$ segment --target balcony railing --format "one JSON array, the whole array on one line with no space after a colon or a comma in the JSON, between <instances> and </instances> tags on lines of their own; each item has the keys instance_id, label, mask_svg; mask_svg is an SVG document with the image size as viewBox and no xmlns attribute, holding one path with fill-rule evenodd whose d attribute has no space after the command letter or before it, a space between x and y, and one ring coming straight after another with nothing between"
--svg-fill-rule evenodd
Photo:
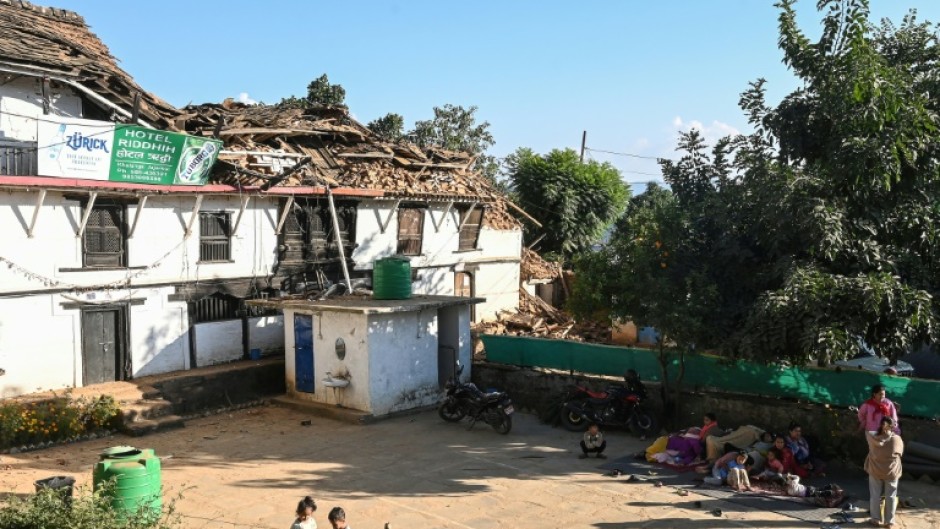
<instances>
[{"instance_id":1,"label":"balcony railing","mask_svg":"<svg viewBox=\"0 0 940 529\"><path fill-rule=\"evenodd\" d=\"M37 175L37 143L11 140L0 139L0 175L11 176L32 176Z\"/></svg>"}]
</instances>

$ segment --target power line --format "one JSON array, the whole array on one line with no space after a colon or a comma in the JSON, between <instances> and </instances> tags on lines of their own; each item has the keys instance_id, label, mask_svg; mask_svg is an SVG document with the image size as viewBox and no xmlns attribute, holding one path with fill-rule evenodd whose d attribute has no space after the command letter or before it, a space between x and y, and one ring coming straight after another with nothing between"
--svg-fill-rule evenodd
<instances>
[{"instance_id":1,"label":"power line","mask_svg":"<svg viewBox=\"0 0 940 529\"><path fill-rule=\"evenodd\" d=\"M616 155L640 159L656 160L667 159L663 157L656 157L640 155L631 153L627 153L614 151L604 150L585 147L586 151Z\"/></svg>"}]
</instances>

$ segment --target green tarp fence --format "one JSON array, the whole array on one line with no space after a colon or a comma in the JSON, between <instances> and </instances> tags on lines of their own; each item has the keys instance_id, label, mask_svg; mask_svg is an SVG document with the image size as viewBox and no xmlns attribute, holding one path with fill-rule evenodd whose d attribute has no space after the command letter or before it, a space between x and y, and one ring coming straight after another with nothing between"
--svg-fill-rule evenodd
<instances>
[{"instance_id":1,"label":"green tarp fence","mask_svg":"<svg viewBox=\"0 0 940 529\"><path fill-rule=\"evenodd\" d=\"M784 367L741 361L730 362L726 359L711 355L687 354L683 386L690 390L712 389L724 392L771 397L779 397L840 406L857 406L869 397L869 388L878 382L884 385L891 399L899 404L903 415L940 419L940 382L936 381L885 375L866 371ZM629 368L635 369L644 380L661 381L657 352L652 350L513 336L481 335L488 361L519 366L547 368L601 375L621 376ZM670 356L669 379L674 380L678 372L678 358L674 353Z\"/></svg>"}]
</instances>

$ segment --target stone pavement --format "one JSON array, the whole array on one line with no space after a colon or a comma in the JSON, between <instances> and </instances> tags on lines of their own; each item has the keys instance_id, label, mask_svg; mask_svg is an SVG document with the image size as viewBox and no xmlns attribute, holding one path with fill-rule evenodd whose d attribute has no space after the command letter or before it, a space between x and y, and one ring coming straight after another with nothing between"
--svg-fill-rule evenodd
<instances>
[{"instance_id":1,"label":"stone pavement","mask_svg":"<svg viewBox=\"0 0 940 529\"><path fill-rule=\"evenodd\" d=\"M345 424L278 407L268 406L188 421L186 428L136 439L120 436L35 452L0 457L0 492L31 492L33 480L58 474L75 475L80 485L89 485L97 453L109 445L130 444L155 449L164 459L163 480L167 499L180 495L177 506L187 528L288 528L298 499L309 493L318 499L319 509L315 516L320 527L327 528L326 513L337 504L345 509L351 526L358 529L381 528L386 521L394 528L451 528L474 529L509 528L672 528L715 529L733 527L776 528L804 528L813 526L770 512L761 512L695 494L680 498L670 487L657 488L648 483L634 484L602 475L596 459L580 460L576 457L579 435L539 424L535 417L517 413L513 432L503 437L482 424L467 432L465 424L446 424L432 411L364 426ZM902 512L898 529L938 527L939 521L937 487L902 481L902 494L925 498L932 509ZM611 458L641 450L645 443L620 432L608 433ZM706 511L721 508L724 514L718 519Z\"/></svg>"}]
</instances>

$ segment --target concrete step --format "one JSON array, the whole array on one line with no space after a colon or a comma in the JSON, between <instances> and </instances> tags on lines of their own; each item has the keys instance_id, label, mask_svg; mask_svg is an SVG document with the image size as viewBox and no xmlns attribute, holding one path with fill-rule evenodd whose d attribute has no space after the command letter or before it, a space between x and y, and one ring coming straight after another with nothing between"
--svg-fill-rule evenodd
<instances>
[{"instance_id":1,"label":"concrete step","mask_svg":"<svg viewBox=\"0 0 940 529\"><path fill-rule=\"evenodd\" d=\"M134 401L122 402L120 404L124 422L127 423L139 422L145 420L149 420L173 414L174 410L172 403L162 398L152 398L148 399L139 399Z\"/></svg>"},{"instance_id":2,"label":"concrete step","mask_svg":"<svg viewBox=\"0 0 940 529\"><path fill-rule=\"evenodd\" d=\"M153 419L144 419L132 422L125 422L122 427L122 430L125 434L136 437L142 436L165 430L184 427L185 425L183 418L177 415L166 415Z\"/></svg>"}]
</instances>

